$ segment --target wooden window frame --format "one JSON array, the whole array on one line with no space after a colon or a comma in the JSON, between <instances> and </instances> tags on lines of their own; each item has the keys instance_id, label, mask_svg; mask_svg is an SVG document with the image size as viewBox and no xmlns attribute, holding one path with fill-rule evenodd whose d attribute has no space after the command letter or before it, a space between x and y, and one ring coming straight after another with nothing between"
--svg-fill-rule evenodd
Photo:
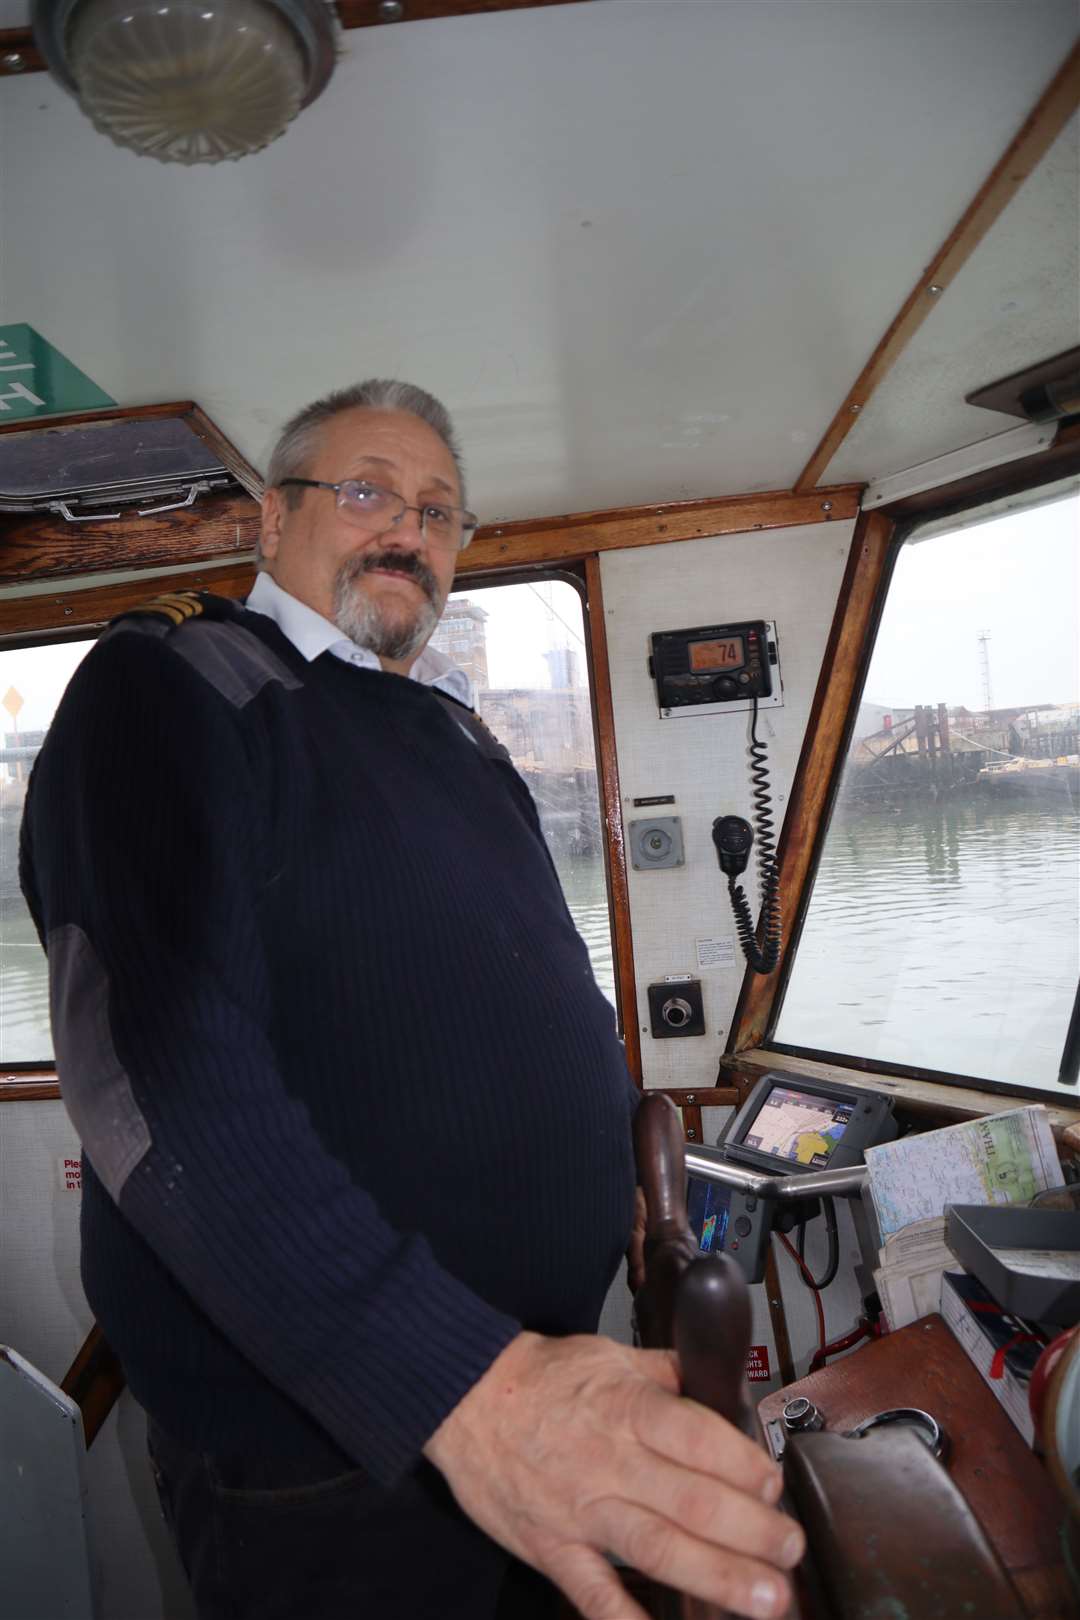
<instances>
[{"instance_id":1,"label":"wooden window frame","mask_svg":"<svg viewBox=\"0 0 1080 1620\"><path fill-rule=\"evenodd\" d=\"M719 1064L718 1083L735 1084L741 1098L769 1067L784 1067L886 1091L926 1122L942 1123L999 1111L1005 1097L1046 1105L1056 1132L1073 1151L1080 1152L1080 1090L1073 1097L910 1065L877 1063L863 1057L776 1041L775 1031L821 858L896 561L911 532L933 521L956 518L1001 499L1033 493L1065 478L1080 476L1080 421L1065 422L1051 447L1028 459L985 471L859 515L778 850L781 904L786 944L780 966L768 979L746 972L725 1053Z\"/></svg>"}]
</instances>

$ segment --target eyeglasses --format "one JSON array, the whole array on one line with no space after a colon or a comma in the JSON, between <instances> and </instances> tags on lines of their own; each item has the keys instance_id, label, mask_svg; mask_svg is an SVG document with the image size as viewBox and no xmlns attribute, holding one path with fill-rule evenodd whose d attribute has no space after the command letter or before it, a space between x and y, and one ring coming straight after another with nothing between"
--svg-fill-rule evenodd
<instances>
[{"instance_id":1,"label":"eyeglasses","mask_svg":"<svg viewBox=\"0 0 1080 1620\"><path fill-rule=\"evenodd\" d=\"M359 528L372 532L382 531L399 523L408 510L418 514L421 534L426 543L438 548L460 551L468 545L478 525L478 517L467 509L426 501L422 507L411 506L397 493L367 481L350 480L334 483L295 477L281 479L279 486L299 486L333 490L337 496L336 503L344 518Z\"/></svg>"}]
</instances>

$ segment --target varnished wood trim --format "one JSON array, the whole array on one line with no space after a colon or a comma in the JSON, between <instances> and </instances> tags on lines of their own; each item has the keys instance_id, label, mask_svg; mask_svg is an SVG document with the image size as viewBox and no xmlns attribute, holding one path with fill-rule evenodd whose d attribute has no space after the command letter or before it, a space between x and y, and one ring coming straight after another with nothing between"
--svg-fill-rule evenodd
<instances>
[{"instance_id":1,"label":"varnished wood trim","mask_svg":"<svg viewBox=\"0 0 1080 1620\"><path fill-rule=\"evenodd\" d=\"M773 1334L778 1374L782 1388L794 1382L796 1374L779 1273L772 1241L767 1245L764 1281L771 1325Z\"/></svg>"},{"instance_id":2,"label":"varnished wood trim","mask_svg":"<svg viewBox=\"0 0 1080 1620\"><path fill-rule=\"evenodd\" d=\"M135 418L184 417L197 409L193 401L175 401L157 404L137 406L113 406L80 412L55 414L36 418L22 418L0 423L0 434L85 424L101 421ZM0 49L4 32L0 30Z\"/></svg>"},{"instance_id":3,"label":"varnished wood trim","mask_svg":"<svg viewBox=\"0 0 1080 1620\"><path fill-rule=\"evenodd\" d=\"M481 573L500 573L519 567L550 567L582 560L603 550L629 548L700 536L764 530L821 521L853 519L858 513L858 486L841 486L799 498L777 493L580 514L484 527L458 562L458 585ZM157 575L149 580L0 600L0 637L100 624L140 599L164 589L209 588L231 596L245 596L254 579L253 565L245 561L234 568L214 568L212 582L201 574ZM242 496L233 496L209 541L199 530L207 519L195 511L165 515L181 521L171 529L164 518L146 522L148 533L138 548L118 552L114 538L95 565L87 563L85 549L79 553L79 574L109 567L142 567L162 562L203 559L194 546L205 545L207 562L235 551L254 549L259 511ZM22 540L15 529L3 545L41 549L36 527L43 519L26 516ZM117 409L71 418L50 418L50 424L141 414ZM198 411L191 403L150 408L146 414L175 414ZM55 541L70 554L71 532L68 525ZM80 532L81 549L93 543ZM41 567L56 566L47 556ZM56 578L76 579L70 571Z\"/></svg>"},{"instance_id":4,"label":"varnished wood trim","mask_svg":"<svg viewBox=\"0 0 1080 1620\"><path fill-rule=\"evenodd\" d=\"M736 1085L723 1085L714 1087L693 1087L687 1088L653 1087L647 1088L649 1095L657 1093L668 1096L679 1108L699 1106L706 1107L735 1105L739 1101Z\"/></svg>"},{"instance_id":5,"label":"varnished wood trim","mask_svg":"<svg viewBox=\"0 0 1080 1620\"><path fill-rule=\"evenodd\" d=\"M401 22L412 22L457 16L522 10L576 3L581 0L402 0ZM337 8L343 28L385 25L387 19L380 11L380 0L338 0Z\"/></svg>"},{"instance_id":6,"label":"varnished wood trim","mask_svg":"<svg viewBox=\"0 0 1080 1620\"><path fill-rule=\"evenodd\" d=\"M256 501L261 501L264 485L261 475L238 451L198 405L193 403L182 416L190 429L202 438L252 498Z\"/></svg>"},{"instance_id":7,"label":"varnished wood trim","mask_svg":"<svg viewBox=\"0 0 1080 1620\"><path fill-rule=\"evenodd\" d=\"M703 1141L703 1129L701 1109L700 1105L684 1103L680 1108L680 1112L686 1141L695 1146L700 1146Z\"/></svg>"},{"instance_id":8,"label":"varnished wood trim","mask_svg":"<svg viewBox=\"0 0 1080 1620\"><path fill-rule=\"evenodd\" d=\"M155 595L174 590L209 590L226 597L243 598L251 590L255 576L253 563L245 562L219 568L154 575L140 579L79 590L56 590L28 596L0 599L0 638L100 628L115 615Z\"/></svg>"},{"instance_id":9,"label":"varnished wood trim","mask_svg":"<svg viewBox=\"0 0 1080 1620\"><path fill-rule=\"evenodd\" d=\"M19 77L29 72L46 71L48 66L36 46L32 31L29 27L0 29L0 76ZM13 67L8 65L8 60L13 57L21 59L21 66Z\"/></svg>"},{"instance_id":10,"label":"varnished wood trim","mask_svg":"<svg viewBox=\"0 0 1080 1620\"><path fill-rule=\"evenodd\" d=\"M615 963L619 1005L627 1064L639 1088L643 1082L631 926L612 695L599 561L591 556L586 562L587 621L590 647L592 686L596 718L598 772L613 916Z\"/></svg>"},{"instance_id":11,"label":"varnished wood trim","mask_svg":"<svg viewBox=\"0 0 1080 1620\"><path fill-rule=\"evenodd\" d=\"M853 484L824 488L806 496L784 491L737 495L724 498L639 506L482 526L459 562L458 578L483 570L511 566L545 566L577 560L606 550L623 549L701 537L775 529L833 520L849 520L857 516L862 486Z\"/></svg>"},{"instance_id":12,"label":"varnished wood trim","mask_svg":"<svg viewBox=\"0 0 1080 1620\"><path fill-rule=\"evenodd\" d=\"M115 1353L105 1339L99 1326L95 1324L61 1383L60 1389L78 1405L82 1414L86 1449L90 1447L126 1385L123 1369Z\"/></svg>"},{"instance_id":13,"label":"varnished wood trim","mask_svg":"<svg viewBox=\"0 0 1080 1620\"><path fill-rule=\"evenodd\" d=\"M581 0L402 0L403 10L399 22L412 22L459 16L531 9L581 3ZM47 71L47 63L35 46L32 30L27 27L0 30L0 76L18 77L30 72ZM380 0L338 0L337 11L344 29L386 25L388 19L380 12ZM23 65L14 69L6 65L3 59L11 55L21 56Z\"/></svg>"},{"instance_id":14,"label":"varnished wood trim","mask_svg":"<svg viewBox=\"0 0 1080 1620\"><path fill-rule=\"evenodd\" d=\"M4 1102L60 1100L61 1094L55 1074L39 1073L31 1076L18 1074L0 1075L0 1103Z\"/></svg>"},{"instance_id":15,"label":"varnished wood trim","mask_svg":"<svg viewBox=\"0 0 1080 1620\"><path fill-rule=\"evenodd\" d=\"M983 1117L1010 1106L1010 1099L999 1092L983 1091L972 1085L966 1086L903 1077L889 1071L808 1058L766 1047L723 1057L720 1070L725 1077L741 1073L756 1081L766 1070L777 1069L827 1082L836 1081L850 1087L884 1092L909 1111L945 1124ZM1044 1104L1054 1136L1061 1138L1066 1130L1080 1133L1080 1108L1063 1107L1051 1094L1023 1099Z\"/></svg>"},{"instance_id":16,"label":"varnished wood trim","mask_svg":"<svg viewBox=\"0 0 1080 1620\"><path fill-rule=\"evenodd\" d=\"M39 580L71 578L73 555L81 574L119 570L136 570L252 553L259 533L259 507L247 492L233 489L202 495L194 505L142 517L131 507L117 522L97 521L74 525L51 513L0 514L0 585L27 584Z\"/></svg>"},{"instance_id":17,"label":"varnished wood trim","mask_svg":"<svg viewBox=\"0 0 1080 1620\"><path fill-rule=\"evenodd\" d=\"M863 409L941 297L947 297L957 274L1060 133L1080 102L1080 45L1075 46L941 248L925 270L858 377L793 487L797 493L814 489Z\"/></svg>"},{"instance_id":18,"label":"varnished wood trim","mask_svg":"<svg viewBox=\"0 0 1080 1620\"><path fill-rule=\"evenodd\" d=\"M792 959L829 808L844 765L846 740L857 705L864 670L872 649L872 629L880 607L891 561L894 525L888 516L876 512L861 515L857 522L778 846L784 951L778 968L767 977L746 970L726 1050L730 1052L761 1045Z\"/></svg>"}]
</instances>

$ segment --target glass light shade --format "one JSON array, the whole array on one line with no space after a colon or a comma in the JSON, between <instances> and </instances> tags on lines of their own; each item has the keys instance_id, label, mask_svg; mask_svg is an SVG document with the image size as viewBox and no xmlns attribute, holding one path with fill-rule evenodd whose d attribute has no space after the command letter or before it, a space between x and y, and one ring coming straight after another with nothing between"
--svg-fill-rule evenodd
<instances>
[{"instance_id":1,"label":"glass light shade","mask_svg":"<svg viewBox=\"0 0 1080 1620\"><path fill-rule=\"evenodd\" d=\"M190 164L236 159L263 147L282 133L303 105L307 88L307 66L300 40L277 10L259 0L82 0L71 17L67 33L67 57L82 108L96 128L124 146L163 161Z\"/></svg>"}]
</instances>

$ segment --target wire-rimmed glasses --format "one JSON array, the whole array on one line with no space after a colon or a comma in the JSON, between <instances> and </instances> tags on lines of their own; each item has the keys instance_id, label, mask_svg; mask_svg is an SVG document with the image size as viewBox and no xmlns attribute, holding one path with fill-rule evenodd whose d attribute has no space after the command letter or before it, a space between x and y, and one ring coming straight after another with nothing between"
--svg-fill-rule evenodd
<instances>
[{"instance_id":1,"label":"wire-rimmed glasses","mask_svg":"<svg viewBox=\"0 0 1080 1620\"><path fill-rule=\"evenodd\" d=\"M295 486L329 489L335 492L337 506L348 521L372 533L394 527L409 510L417 513L421 534L426 543L439 548L458 551L468 545L478 525L478 517L467 509L429 500L419 507L409 505L399 494L380 485L363 480L347 480L337 483L294 477L281 479L278 487Z\"/></svg>"}]
</instances>

